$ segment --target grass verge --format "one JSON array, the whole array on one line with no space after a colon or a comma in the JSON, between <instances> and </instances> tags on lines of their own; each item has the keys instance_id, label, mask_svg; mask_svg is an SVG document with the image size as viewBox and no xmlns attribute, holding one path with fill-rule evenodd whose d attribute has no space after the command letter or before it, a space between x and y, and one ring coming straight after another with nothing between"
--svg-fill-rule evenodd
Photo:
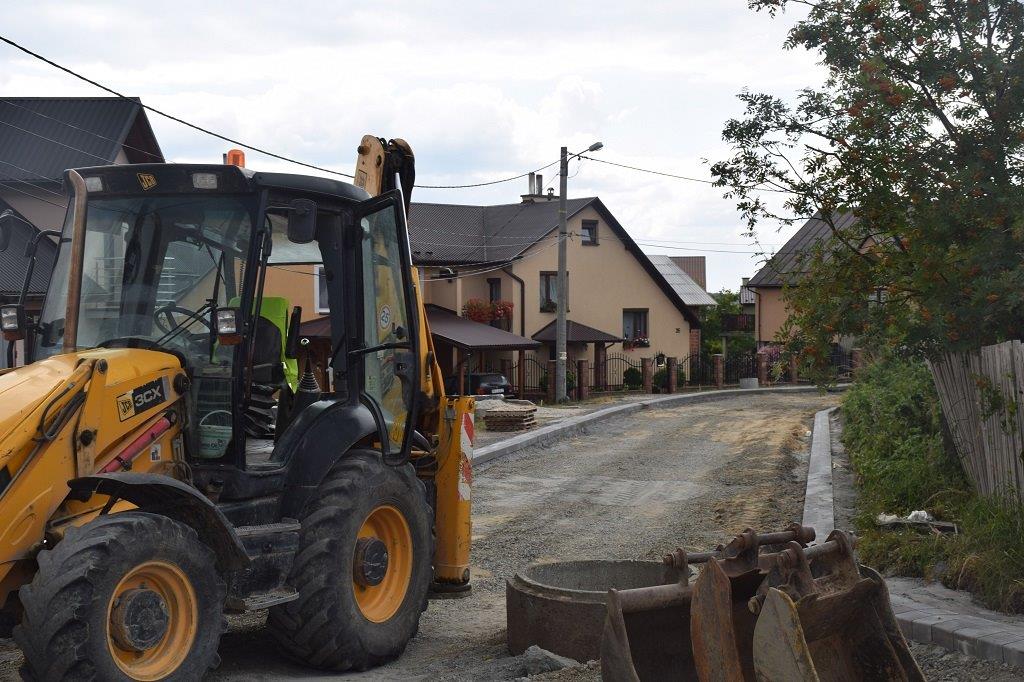
<instances>
[{"instance_id":1,"label":"grass verge","mask_svg":"<svg viewBox=\"0 0 1024 682\"><path fill-rule=\"evenodd\" d=\"M859 498L856 523L861 540L859 551L863 561L886 572L937 580L951 588L968 590L989 608L1024 614L1024 509L1017 502L979 497L973 490L944 431L940 407L928 368L919 360L883 359L865 368L844 398L844 442L856 476ZM957 522L962 530L958 535L925 534L913 530L891 531L879 529L874 521L880 512L904 516L915 509L926 509L939 519Z\"/></svg>"}]
</instances>

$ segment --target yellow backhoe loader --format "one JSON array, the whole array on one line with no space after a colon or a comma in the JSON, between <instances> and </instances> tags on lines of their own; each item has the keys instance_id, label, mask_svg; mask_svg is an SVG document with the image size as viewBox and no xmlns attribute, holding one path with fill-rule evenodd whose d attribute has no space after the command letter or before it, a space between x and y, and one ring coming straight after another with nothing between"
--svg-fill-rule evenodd
<instances>
[{"instance_id":1,"label":"yellow backhoe loader","mask_svg":"<svg viewBox=\"0 0 1024 682\"><path fill-rule=\"evenodd\" d=\"M365 669L399 656L415 633L430 589L465 590L469 583L472 399L445 397L411 263L405 215L414 171L409 146L367 136L359 148L356 185L318 177L250 171L233 165L127 165L67 170L63 179L70 202L46 299L39 317L29 318L20 303L0 308L0 326L7 341L22 341L28 364L0 371L0 606L25 657L23 675L32 680L197 680L215 665L226 613L270 608L269 624L285 653L301 663L328 670ZM298 378L300 310L264 293L264 277L274 255L312 249L323 263L330 305L331 356L323 387L307 364Z\"/></svg>"}]
</instances>

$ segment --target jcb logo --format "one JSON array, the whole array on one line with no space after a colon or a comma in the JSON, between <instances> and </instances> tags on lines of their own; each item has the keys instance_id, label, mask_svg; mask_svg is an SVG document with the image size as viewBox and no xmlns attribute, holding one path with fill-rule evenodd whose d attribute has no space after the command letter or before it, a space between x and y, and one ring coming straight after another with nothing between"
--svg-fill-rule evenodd
<instances>
[{"instance_id":1,"label":"jcb logo","mask_svg":"<svg viewBox=\"0 0 1024 682\"><path fill-rule=\"evenodd\" d=\"M119 420L122 421L135 415L135 405L133 401L131 393L127 393L117 397L117 405Z\"/></svg>"},{"instance_id":2,"label":"jcb logo","mask_svg":"<svg viewBox=\"0 0 1024 682\"><path fill-rule=\"evenodd\" d=\"M157 182L156 177L150 173L137 173L137 177L143 190L149 190L156 186Z\"/></svg>"}]
</instances>

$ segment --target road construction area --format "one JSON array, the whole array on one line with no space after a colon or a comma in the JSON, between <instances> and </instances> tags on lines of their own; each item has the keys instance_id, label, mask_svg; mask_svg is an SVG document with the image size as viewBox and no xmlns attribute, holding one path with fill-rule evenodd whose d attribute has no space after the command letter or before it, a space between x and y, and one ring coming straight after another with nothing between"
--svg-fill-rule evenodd
<instances>
[{"instance_id":1,"label":"road construction area","mask_svg":"<svg viewBox=\"0 0 1024 682\"><path fill-rule=\"evenodd\" d=\"M400 659L380 669L341 677L359 679L428 679L433 680L514 679L543 670L546 662L509 655L505 643L505 579L534 561L587 558L659 558L679 545L689 550L706 550L744 528L778 529L801 517L810 429L815 411L838 403L837 394L800 393L751 395L669 409L653 409L593 426L588 433L545 448L533 448L477 468L473 487L473 591L467 598L432 600L421 621L420 632ZM259 619L233 620L221 644L222 663L215 680L333 679L282 660ZM599 679L599 670L594 666L545 673L539 679Z\"/></svg>"}]
</instances>

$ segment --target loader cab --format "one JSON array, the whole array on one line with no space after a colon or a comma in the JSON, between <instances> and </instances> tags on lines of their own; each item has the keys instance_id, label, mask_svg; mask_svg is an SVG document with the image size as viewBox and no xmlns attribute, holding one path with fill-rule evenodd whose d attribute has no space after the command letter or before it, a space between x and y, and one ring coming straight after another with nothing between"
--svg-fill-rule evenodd
<instances>
[{"instance_id":1,"label":"loader cab","mask_svg":"<svg viewBox=\"0 0 1024 682\"><path fill-rule=\"evenodd\" d=\"M407 460L419 389L419 339L408 242L400 193L393 192L373 198L352 185L322 178L272 173L256 173L233 166L149 164L68 170L65 181L71 200L47 297L33 336L32 359L93 348L133 348L173 354L185 372L174 388L183 395L186 457L199 478L218 479L227 497L246 498L258 493L250 478L273 478L276 472L310 464L293 461L312 449L307 437L314 424L337 423L333 437L376 444L390 462ZM323 262L331 303L331 387L298 389L285 376L295 346L281 343L290 330L277 322L288 303L263 297L265 272L271 263ZM293 404L301 408L276 424L277 432L260 456L254 456L254 415L264 408L275 419ZM267 405L267 386L277 405Z\"/></svg>"}]
</instances>

